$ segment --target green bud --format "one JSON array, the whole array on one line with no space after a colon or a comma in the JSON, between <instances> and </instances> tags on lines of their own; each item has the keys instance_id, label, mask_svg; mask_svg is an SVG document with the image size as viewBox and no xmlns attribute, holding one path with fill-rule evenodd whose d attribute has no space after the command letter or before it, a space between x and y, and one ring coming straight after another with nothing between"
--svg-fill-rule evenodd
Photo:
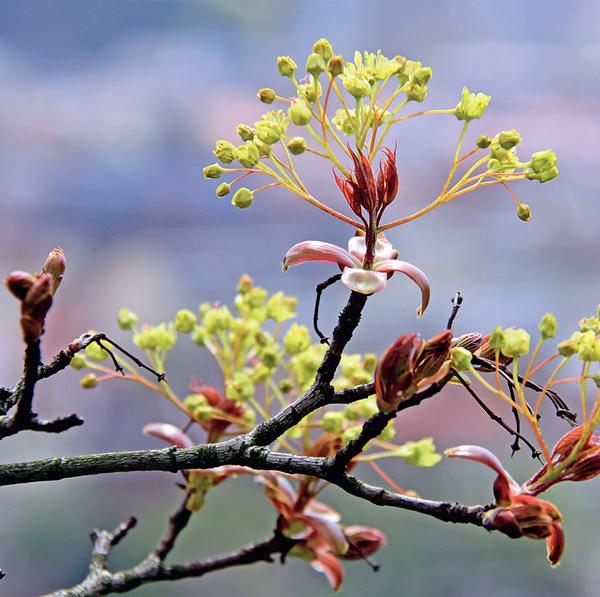
<instances>
[{"instance_id":1,"label":"green bud","mask_svg":"<svg viewBox=\"0 0 600 597\"><path fill-rule=\"evenodd\" d=\"M234 158L234 152L235 146L228 141L224 140L217 140L215 150L213 150L213 154L222 162L228 164L232 162Z\"/></svg>"},{"instance_id":2,"label":"green bud","mask_svg":"<svg viewBox=\"0 0 600 597\"><path fill-rule=\"evenodd\" d=\"M578 349L577 343L570 339L560 342L557 347L557 350L560 355L564 357L570 357L577 353Z\"/></svg>"},{"instance_id":3,"label":"green bud","mask_svg":"<svg viewBox=\"0 0 600 597\"><path fill-rule=\"evenodd\" d=\"M342 443L345 445L357 437L360 433L362 429L361 425L352 426L347 428L343 433L342 438Z\"/></svg>"},{"instance_id":4,"label":"green bud","mask_svg":"<svg viewBox=\"0 0 600 597\"><path fill-rule=\"evenodd\" d=\"M410 101L423 102L427 95L427 87L423 85L419 85L411 83L407 83L404 90L405 91L407 100Z\"/></svg>"},{"instance_id":5,"label":"green bud","mask_svg":"<svg viewBox=\"0 0 600 597\"><path fill-rule=\"evenodd\" d=\"M219 184L216 189L215 193L218 198L221 198L225 196L230 192L231 188L230 184L224 182L224 183Z\"/></svg>"},{"instance_id":6,"label":"green bud","mask_svg":"<svg viewBox=\"0 0 600 597\"><path fill-rule=\"evenodd\" d=\"M323 415L322 424L322 428L325 432L334 433L336 434L341 432L344 426L344 416L342 412L338 411L333 411L331 412L327 412Z\"/></svg>"},{"instance_id":7,"label":"green bud","mask_svg":"<svg viewBox=\"0 0 600 597\"><path fill-rule=\"evenodd\" d=\"M289 379L290 378L285 378L280 381L278 386L280 391L284 394L287 394L294 390L294 385L293 380Z\"/></svg>"},{"instance_id":8,"label":"green bud","mask_svg":"<svg viewBox=\"0 0 600 597\"><path fill-rule=\"evenodd\" d=\"M296 324L292 324L284 337L283 342L285 350L288 354L295 355L301 353L308 349L310 345L310 337L309 332L306 326Z\"/></svg>"},{"instance_id":9,"label":"green bud","mask_svg":"<svg viewBox=\"0 0 600 597\"><path fill-rule=\"evenodd\" d=\"M343 108L339 108L336 112L335 116L333 117L332 121L336 128L346 136L354 135L355 117L355 110L349 110L347 111Z\"/></svg>"},{"instance_id":10,"label":"green bud","mask_svg":"<svg viewBox=\"0 0 600 597\"><path fill-rule=\"evenodd\" d=\"M171 350L174 346L176 341L176 336L173 323L162 323L155 326L145 325L140 331L134 334L133 341L140 348L146 350L164 352Z\"/></svg>"},{"instance_id":11,"label":"green bud","mask_svg":"<svg viewBox=\"0 0 600 597\"><path fill-rule=\"evenodd\" d=\"M501 351L503 355L509 358L518 358L528 353L530 349L530 336L528 332L521 328L509 328L504 331L504 342Z\"/></svg>"},{"instance_id":12,"label":"green bud","mask_svg":"<svg viewBox=\"0 0 600 597\"><path fill-rule=\"evenodd\" d=\"M280 361L280 354L277 345L268 345L260 351L259 355L264 365L270 369L275 369L278 365Z\"/></svg>"},{"instance_id":13,"label":"green bud","mask_svg":"<svg viewBox=\"0 0 600 597\"><path fill-rule=\"evenodd\" d=\"M592 331L596 335L600 334L600 319L597 317L587 317L589 318L584 318L579 321L578 324L582 332L588 331Z\"/></svg>"},{"instance_id":14,"label":"green bud","mask_svg":"<svg viewBox=\"0 0 600 597\"><path fill-rule=\"evenodd\" d=\"M458 119L469 121L473 119L477 119L482 117L492 97L482 93L472 93L467 87L463 87L461 101L457 104L455 114Z\"/></svg>"},{"instance_id":15,"label":"green bud","mask_svg":"<svg viewBox=\"0 0 600 597\"><path fill-rule=\"evenodd\" d=\"M209 311L213 308L213 304L207 301L205 301L199 305L198 312L201 317L202 317Z\"/></svg>"},{"instance_id":16,"label":"green bud","mask_svg":"<svg viewBox=\"0 0 600 597\"><path fill-rule=\"evenodd\" d=\"M206 179L219 179L222 174L225 171L219 164L215 163L216 164L209 165L203 168L203 174Z\"/></svg>"},{"instance_id":17,"label":"green bud","mask_svg":"<svg viewBox=\"0 0 600 597\"><path fill-rule=\"evenodd\" d=\"M260 101L266 104L271 104L275 100L276 96L275 90L271 88L262 88L257 91L257 96Z\"/></svg>"},{"instance_id":18,"label":"green bud","mask_svg":"<svg viewBox=\"0 0 600 597\"><path fill-rule=\"evenodd\" d=\"M377 361L377 356L373 353L365 353L363 356L363 365L365 370L370 373L373 373L375 369Z\"/></svg>"},{"instance_id":19,"label":"green bud","mask_svg":"<svg viewBox=\"0 0 600 597\"><path fill-rule=\"evenodd\" d=\"M490 145L492 140L489 136L485 135L480 135L477 140L476 145L478 147L482 149L487 149Z\"/></svg>"},{"instance_id":20,"label":"green bud","mask_svg":"<svg viewBox=\"0 0 600 597\"><path fill-rule=\"evenodd\" d=\"M458 371L462 371L471 369L471 361L473 356L470 351L460 346L456 346L451 349L450 353L451 363L452 368Z\"/></svg>"},{"instance_id":21,"label":"green bud","mask_svg":"<svg viewBox=\"0 0 600 597\"><path fill-rule=\"evenodd\" d=\"M298 301L296 297L286 295L282 292L277 292L271 296L267 303L267 317L279 323L295 317L295 312Z\"/></svg>"},{"instance_id":22,"label":"green bud","mask_svg":"<svg viewBox=\"0 0 600 597\"><path fill-rule=\"evenodd\" d=\"M277 59L277 65L279 72L282 76L288 77L292 77L297 69L297 65L293 59L288 56L278 56Z\"/></svg>"},{"instance_id":23,"label":"green bud","mask_svg":"<svg viewBox=\"0 0 600 597\"><path fill-rule=\"evenodd\" d=\"M177 312L175 319L175 328L178 332L187 334L192 332L196 323L196 316L190 309L184 309Z\"/></svg>"},{"instance_id":24,"label":"green bud","mask_svg":"<svg viewBox=\"0 0 600 597\"><path fill-rule=\"evenodd\" d=\"M225 388L226 397L232 400L242 402L249 400L254 396L254 384L247 374L240 372L235 372L231 380L227 381Z\"/></svg>"},{"instance_id":25,"label":"green bud","mask_svg":"<svg viewBox=\"0 0 600 597\"><path fill-rule=\"evenodd\" d=\"M579 357L582 361L591 362L600 361L600 341L594 339L592 342L588 342L582 343L579 347L578 353Z\"/></svg>"},{"instance_id":26,"label":"green bud","mask_svg":"<svg viewBox=\"0 0 600 597\"><path fill-rule=\"evenodd\" d=\"M279 141L284 133L283 128L278 123L267 120L262 120L255 123L256 136L265 143L272 145Z\"/></svg>"},{"instance_id":27,"label":"green bud","mask_svg":"<svg viewBox=\"0 0 600 597\"><path fill-rule=\"evenodd\" d=\"M345 408L344 415L348 421L355 421L361 419L365 420L371 417L377 413L378 409L375 397L372 397L352 403Z\"/></svg>"},{"instance_id":28,"label":"green bud","mask_svg":"<svg viewBox=\"0 0 600 597\"><path fill-rule=\"evenodd\" d=\"M317 80L314 84L312 83L300 84L298 87L298 98L302 99L309 103L316 102L318 97L322 96L322 86Z\"/></svg>"},{"instance_id":29,"label":"green bud","mask_svg":"<svg viewBox=\"0 0 600 597\"><path fill-rule=\"evenodd\" d=\"M395 451L396 455L403 458L406 462L416 466L427 467L435 466L441 459L441 455L435 452L435 446L432 438L424 438L417 441L410 441L398 447Z\"/></svg>"},{"instance_id":30,"label":"green bud","mask_svg":"<svg viewBox=\"0 0 600 597\"><path fill-rule=\"evenodd\" d=\"M316 80L320 74L324 72L327 68L326 62L321 55L316 53L313 53L308 56L306 64L306 71L312 75Z\"/></svg>"},{"instance_id":31,"label":"green bud","mask_svg":"<svg viewBox=\"0 0 600 597\"><path fill-rule=\"evenodd\" d=\"M264 363L258 363L254 368L250 370L249 375L254 384L262 384L268 381L268 380L272 375L272 370L267 367Z\"/></svg>"},{"instance_id":32,"label":"green bud","mask_svg":"<svg viewBox=\"0 0 600 597\"><path fill-rule=\"evenodd\" d=\"M258 163L260 156L259 150L253 142L247 142L239 146L234 149L234 157L246 168L253 168Z\"/></svg>"},{"instance_id":33,"label":"green bud","mask_svg":"<svg viewBox=\"0 0 600 597\"><path fill-rule=\"evenodd\" d=\"M117 323L119 328L123 330L131 330L137 325L138 321L138 316L133 312L125 308L121 308L118 313L117 318Z\"/></svg>"},{"instance_id":34,"label":"green bud","mask_svg":"<svg viewBox=\"0 0 600 597\"><path fill-rule=\"evenodd\" d=\"M310 121L312 116L311 111L309 107L305 101L300 99L293 102L288 110L288 115L292 123L296 125L302 126L307 125Z\"/></svg>"},{"instance_id":35,"label":"green bud","mask_svg":"<svg viewBox=\"0 0 600 597\"><path fill-rule=\"evenodd\" d=\"M538 326L542 339L545 340L556 337L557 327L557 321L554 315L548 312L542 318Z\"/></svg>"},{"instance_id":36,"label":"green bud","mask_svg":"<svg viewBox=\"0 0 600 597\"><path fill-rule=\"evenodd\" d=\"M257 148L260 156L265 157L269 157L271 153L271 146L268 144L262 141L258 138L254 138L253 143Z\"/></svg>"},{"instance_id":37,"label":"green bud","mask_svg":"<svg viewBox=\"0 0 600 597\"><path fill-rule=\"evenodd\" d=\"M195 325L191 333L191 338L194 343L199 346L204 346L205 341L206 337L206 332L204 328L199 325Z\"/></svg>"},{"instance_id":38,"label":"green bud","mask_svg":"<svg viewBox=\"0 0 600 597\"><path fill-rule=\"evenodd\" d=\"M234 319L227 306L217 308L213 308L206 312L203 317L202 323L208 334L213 335L217 333L231 330Z\"/></svg>"},{"instance_id":39,"label":"green bud","mask_svg":"<svg viewBox=\"0 0 600 597\"><path fill-rule=\"evenodd\" d=\"M92 389L96 387L98 382L96 375L92 373L86 375L80 379L80 386L84 389Z\"/></svg>"},{"instance_id":40,"label":"green bud","mask_svg":"<svg viewBox=\"0 0 600 597\"><path fill-rule=\"evenodd\" d=\"M333 53L333 48L331 43L325 38L321 38L314 43L312 49L313 52L319 55L327 62L332 57Z\"/></svg>"},{"instance_id":41,"label":"green bud","mask_svg":"<svg viewBox=\"0 0 600 597\"><path fill-rule=\"evenodd\" d=\"M529 205L525 203L520 203L517 209L517 214L520 220L525 221L529 221L532 217L532 213Z\"/></svg>"},{"instance_id":42,"label":"green bud","mask_svg":"<svg viewBox=\"0 0 600 597\"><path fill-rule=\"evenodd\" d=\"M252 128L245 124L241 124L236 127L237 133L243 141L249 141L253 140L254 136L254 132Z\"/></svg>"},{"instance_id":43,"label":"green bud","mask_svg":"<svg viewBox=\"0 0 600 597\"><path fill-rule=\"evenodd\" d=\"M371 91L371 86L366 76L358 72L352 72L352 73L344 77L343 84L345 88L351 95L357 99L370 95Z\"/></svg>"},{"instance_id":44,"label":"green bud","mask_svg":"<svg viewBox=\"0 0 600 597\"><path fill-rule=\"evenodd\" d=\"M205 395L196 393L197 394L191 394L186 397L183 402L186 408L193 412L195 410L199 407L208 405L207 399Z\"/></svg>"},{"instance_id":45,"label":"green bud","mask_svg":"<svg viewBox=\"0 0 600 597\"><path fill-rule=\"evenodd\" d=\"M327 70L333 79L334 78L340 75L344 72L344 67L345 63L343 55L335 55L328 59L327 66Z\"/></svg>"},{"instance_id":46,"label":"green bud","mask_svg":"<svg viewBox=\"0 0 600 597\"><path fill-rule=\"evenodd\" d=\"M243 414L243 418L247 425L251 426L249 427L254 427L256 423L256 415L255 411L250 408L246 408Z\"/></svg>"},{"instance_id":47,"label":"green bud","mask_svg":"<svg viewBox=\"0 0 600 597\"><path fill-rule=\"evenodd\" d=\"M87 362L84 356L80 354L75 354L72 358L69 364L70 364L71 368L75 369L76 370L80 370L86 367L87 367Z\"/></svg>"},{"instance_id":48,"label":"green bud","mask_svg":"<svg viewBox=\"0 0 600 597\"><path fill-rule=\"evenodd\" d=\"M253 202L253 192L246 187L242 187L235 192L231 200L231 204L241 209L247 208L251 206Z\"/></svg>"},{"instance_id":49,"label":"green bud","mask_svg":"<svg viewBox=\"0 0 600 597\"><path fill-rule=\"evenodd\" d=\"M492 350L496 352L500 352L504 346L505 340L505 333L503 329L499 326L490 334L489 341L489 345Z\"/></svg>"},{"instance_id":50,"label":"green bud","mask_svg":"<svg viewBox=\"0 0 600 597\"><path fill-rule=\"evenodd\" d=\"M541 183L550 181L558 176L557 157L555 153L551 150L545 150L543 151L534 153L531 157L531 161L527 165L525 172L526 178L530 180L539 180Z\"/></svg>"},{"instance_id":51,"label":"green bud","mask_svg":"<svg viewBox=\"0 0 600 597\"><path fill-rule=\"evenodd\" d=\"M85 356L91 360L100 362L105 360L109 357L108 353L95 342L94 342L85 347Z\"/></svg>"},{"instance_id":52,"label":"green bud","mask_svg":"<svg viewBox=\"0 0 600 597\"><path fill-rule=\"evenodd\" d=\"M306 149L306 141L303 137L297 136L292 138L287 142L287 147L291 154L295 155L299 155L303 153Z\"/></svg>"},{"instance_id":53,"label":"green bud","mask_svg":"<svg viewBox=\"0 0 600 597\"><path fill-rule=\"evenodd\" d=\"M497 139L500 145L504 149L509 150L515 147L520 143L521 143L522 139L518 131L514 129L508 131L502 131L497 135Z\"/></svg>"},{"instance_id":54,"label":"green bud","mask_svg":"<svg viewBox=\"0 0 600 597\"><path fill-rule=\"evenodd\" d=\"M248 274L243 274L240 278L236 287L237 292L243 295L247 293L254 287L254 283L252 278Z\"/></svg>"}]
</instances>

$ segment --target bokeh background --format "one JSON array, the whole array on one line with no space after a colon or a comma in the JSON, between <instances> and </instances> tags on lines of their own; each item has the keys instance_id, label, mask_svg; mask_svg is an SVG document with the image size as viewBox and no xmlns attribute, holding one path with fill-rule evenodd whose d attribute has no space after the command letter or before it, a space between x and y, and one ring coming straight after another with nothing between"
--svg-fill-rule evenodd
<instances>
[{"instance_id":1,"label":"bokeh background","mask_svg":"<svg viewBox=\"0 0 600 597\"><path fill-rule=\"evenodd\" d=\"M459 289L466 299L455 329L486 332L498 324L533 328L546 309L558 315L563 336L570 334L580 316L592 314L600 299L598 271L600 158L600 5L595 1L487 2L444 0L395 1L213 0L0 0L0 272L36 270L51 246L63 245L69 258L68 272L48 322L43 351L48 357L90 327L127 339L115 326L116 310L125 305L151 323L171 318L179 307L196 307L202 300L231 300L239 274L249 272L259 284L300 296L299 320L309 322L315 284L332 271L326 266L306 266L283 275L279 258L291 244L310 237L344 244L349 230L282 192L261 195L250 210L242 211L214 198L214 183L202 179L201 166L212 161L214 138L235 138L235 124L255 121L264 107L253 97L257 87L272 86L290 95L275 68L274 56L287 53L302 62L314 40L325 35L346 56L356 48L406 55L434 68L427 107L452 107L464 84L494 96L485 118L471 126L470 136L516 127L524 137L521 155L551 146L560 156L560 178L551 184L521 183L513 187L535 212L532 222L519 222L508 194L488 189L469 196L389 235L404 257L426 270L432 283L433 303L422 321L414 319L418 291L407 281L394 278L388 291L371 299L351 349L379 352L403 331L438 332L447 317L451 295ZM562 566L552 571L545 561L543 542L515 541L474 528L454 527L405 512L379 509L332 490L327 496L349 522L378 525L388 533L389 546L378 556L383 569L374 576L363 563L350 563L342 594L431 596L596 595L600 576L598 480L583 485L557 488L550 495L564 513L568 547ZM111 528L126 515L137 514L141 524L110 558L113 566L133 565L162 534L167 514L180 499L172 475L150 473L107 476L1 489L0 566L9 574L0 584L0 595L24 597L68 586L83 578L88 562L90 530L97 525ZM40 385L36 405L45 417L77 410L87 423L60 436L25 433L1 442L2 462L99 451L158 447L141 433L142 425L155 420L181 421L168 404L126 383L105 384L91 393L79 389L77 372L69 371ZM228 549L267 535L275 516L256 485L244 480L217 487L175 550L174 559L190 559ZM460 125L450 116L408 121L396 136L402 189L393 213L410 214L435 196L447 172ZM283 567L263 565L211 575L204 579L139 588L139 596L329 595L325 579L299 560ZM397 437L409 440L432 434L441 450L457 443L486 443L508 462L510 441L460 392L448 392L399 421ZM478 503L489 501L492 477L482 466L444 461L431 471L385 463L396 480L428 497ZM16 301L0 292L0 383L10 386L19 374L21 354ZM218 373L203 353L184 338L172 357L168 375L182 395L194 375L218 384ZM338 203L328 168L308 173L315 190ZM322 321L331 324L347 293L339 288L328 291ZM526 478L535 468L524 450L510 464L517 478ZM557 437L565 428L548 414L550 434Z\"/></svg>"}]
</instances>

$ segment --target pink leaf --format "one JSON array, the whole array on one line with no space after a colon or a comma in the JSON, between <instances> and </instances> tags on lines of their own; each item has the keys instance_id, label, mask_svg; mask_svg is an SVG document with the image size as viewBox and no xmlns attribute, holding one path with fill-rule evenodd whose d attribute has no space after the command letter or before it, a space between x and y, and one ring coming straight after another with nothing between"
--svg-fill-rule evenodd
<instances>
[{"instance_id":1,"label":"pink leaf","mask_svg":"<svg viewBox=\"0 0 600 597\"><path fill-rule=\"evenodd\" d=\"M360 267L360 262L346 250L333 244L320 241L304 241L295 245L289 249L284 257L282 266L284 271L291 267L307 261L328 262L337 264L341 266L354 267Z\"/></svg>"},{"instance_id":2,"label":"pink leaf","mask_svg":"<svg viewBox=\"0 0 600 597\"><path fill-rule=\"evenodd\" d=\"M427 278L423 271L410 263L398 260L386 260L375 263L373 267L375 271L388 273L399 272L408 276L411 280L417 284L421 291L421 305L417 311L418 316L422 315L429 304L430 294L430 286Z\"/></svg>"},{"instance_id":3,"label":"pink leaf","mask_svg":"<svg viewBox=\"0 0 600 597\"><path fill-rule=\"evenodd\" d=\"M189 448L195 445L189 436L179 428L171 424L165 423L154 423L144 426L143 430L144 434L160 439L170 444L179 448Z\"/></svg>"}]
</instances>

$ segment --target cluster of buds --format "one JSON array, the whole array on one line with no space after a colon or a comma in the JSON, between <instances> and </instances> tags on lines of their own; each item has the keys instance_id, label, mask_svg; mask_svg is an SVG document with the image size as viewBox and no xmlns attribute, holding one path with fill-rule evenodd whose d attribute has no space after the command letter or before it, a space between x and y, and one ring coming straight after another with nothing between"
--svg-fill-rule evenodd
<instances>
[{"instance_id":1,"label":"cluster of buds","mask_svg":"<svg viewBox=\"0 0 600 597\"><path fill-rule=\"evenodd\" d=\"M66 260L63 250L57 247L51 251L40 273L34 274L21 271L12 272L6 279L6 285L9 290L21 303L21 314L20 323L24 341L28 344L38 340L44 332L44 324L46 316L52 304L53 297L61 282L66 268Z\"/></svg>"}]
</instances>

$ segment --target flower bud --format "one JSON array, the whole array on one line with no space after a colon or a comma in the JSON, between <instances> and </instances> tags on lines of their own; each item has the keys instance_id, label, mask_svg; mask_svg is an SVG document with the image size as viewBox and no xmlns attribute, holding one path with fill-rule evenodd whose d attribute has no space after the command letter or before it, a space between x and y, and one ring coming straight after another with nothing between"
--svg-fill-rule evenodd
<instances>
[{"instance_id":1,"label":"flower bud","mask_svg":"<svg viewBox=\"0 0 600 597\"><path fill-rule=\"evenodd\" d=\"M287 147L291 154L295 155L299 155L303 153L306 149L306 141L303 137L297 136L292 138L287 142Z\"/></svg>"},{"instance_id":2,"label":"flower bud","mask_svg":"<svg viewBox=\"0 0 600 597\"><path fill-rule=\"evenodd\" d=\"M206 333L205 328L199 325L195 325L191 333L191 338L194 343L198 346L204 346L206 337Z\"/></svg>"},{"instance_id":3,"label":"flower bud","mask_svg":"<svg viewBox=\"0 0 600 597\"><path fill-rule=\"evenodd\" d=\"M323 415L322 424L323 431L336 434L341 432L344 426L344 416L342 412L338 411L330 411L332 412L327 412Z\"/></svg>"},{"instance_id":4,"label":"flower bud","mask_svg":"<svg viewBox=\"0 0 600 597\"><path fill-rule=\"evenodd\" d=\"M333 53L333 48L331 43L325 38L321 38L314 43L312 49L313 52L321 56L324 60L326 62L332 57Z\"/></svg>"},{"instance_id":5,"label":"flower bud","mask_svg":"<svg viewBox=\"0 0 600 597\"><path fill-rule=\"evenodd\" d=\"M297 69L297 65L293 59L288 56L279 56L277 59L277 67L281 75L287 77L292 77Z\"/></svg>"},{"instance_id":6,"label":"flower bud","mask_svg":"<svg viewBox=\"0 0 600 597\"><path fill-rule=\"evenodd\" d=\"M252 143L258 148L259 156L264 157L269 157L271 153L271 146L268 144L260 140L256 136Z\"/></svg>"},{"instance_id":7,"label":"flower bud","mask_svg":"<svg viewBox=\"0 0 600 597\"><path fill-rule=\"evenodd\" d=\"M109 357L108 353L100 346L95 342L93 342L85 348L85 356L94 361L101 362L105 360Z\"/></svg>"},{"instance_id":8,"label":"flower bud","mask_svg":"<svg viewBox=\"0 0 600 597\"><path fill-rule=\"evenodd\" d=\"M80 386L84 389L92 389L96 387L98 382L96 375L92 373L86 375L80 379Z\"/></svg>"},{"instance_id":9,"label":"flower bud","mask_svg":"<svg viewBox=\"0 0 600 597\"><path fill-rule=\"evenodd\" d=\"M225 196L230 192L231 188L230 184L223 182L216 187L215 193L218 198L221 198Z\"/></svg>"},{"instance_id":10,"label":"flower bud","mask_svg":"<svg viewBox=\"0 0 600 597\"><path fill-rule=\"evenodd\" d=\"M489 136L485 135L480 135L477 140L476 144L478 148L484 149L488 148L490 145L492 140Z\"/></svg>"},{"instance_id":11,"label":"flower bud","mask_svg":"<svg viewBox=\"0 0 600 597\"><path fill-rule=\"evenodd\" d=\"M196 316L191 310L187 309L183 309L178 311L175 318L175 328L178 332L183 333L190 333L194 328L196 321Z\"/></svg>"},{"instance_id":12,"label":"flower bud","mask_svg":"<svg viewBox=\"0 0 600 597\"><path fill-rule=\"evenodd\" d=\"M276 96L274 89L270 88L262 88L258 90L257 96L260 101L266 104L271 104L275 100Z\"/></svg>"},{"instance_id":13,"label":"flower bud","mask_svg":"<svg viewBox=\"0 0 600 597\"><path fill-rule=\"evenodd\" d=\"M504 330L499 326L490 334L488 342L489 346L493 351L497 352L501 351L505 343L506 339Z\"/></svg>"},{"instance_id":14,"label":"flower bud","mask_svg":"<svg viewBox=\"0 0 600 597\"><path fill-rule=\"evenodd\" d=\"M125 308L121 308L118 313L117 317L117 321L118 327L122 330L131 330L137 325L138 321L138 316L133 312Z\"/></svg>"},{"instance_id":15,"label":"flower bud","mask_svg":"<svg viewBox=\"0 0 600 597\"><path fill-rule=\"evenodd\" d=\"M284 347L287 353L294 355L298 354L308 349L310 345L310 336L306 326L296 324L292 324L283 339Z\"/></svg>"},{"instance_id":16,"label":"flower bud","mask_svg":"<svg viewBox=\"0 0 600 597\"><path fill-rule=\"evenodd\" d=\"M212 153L222 162L226 164L230 164L234 159L234 152L235 146L231 142L224 140L217 140L215 148Z\"/></svg>"},{"instance_id":17,"label":"flower bud","mask_svg":"<svg viewBox=\"0 0 600 597\"><path fill-rule=\"evenodd\" d=\"M66 258L63 249L59 247L55 247L49 254L43 267L42 271L51 275L54 283L53 285L52 294L55 293L63 277L66 267Z\"/></svg>"},{"instance_id":18,"label":"flower bud","mask_svg":"<svg viewBox=\"0 0 600 597\"><path fill-rule=\"evenodd\" d=\"M312 116L311 111L309 107L305 101L300 99L293 102L288 110L288 115L292 123L296 125L301 126L307 125L310 121Z\"/></svg>"},{"instance_id":19,"label":"flower bud","mask_svg":"<svg viewBox=\"0 0 600 597\"><path fill-rule=\"evenodd\" d=\"M277 292L271 296L266 305L268 318L280 323L295 317L295 313L297 304L297 298L292 296L286 295L282 292Z\"/></svg>"},{"instance_id":20,"label":"flower bud","mask_svg":"<svg viewBox=\"0 0 600 597\"><path fill-rule=\"evenodd\" d=\"M465 348L459 346L455 346L450 350L451 365L454 370L459 371L469 370L471 367L471 361L473 356L471 352Z\"/></svg>"},{"instance_id":21,"label":"flower bud","mask_svg":"<svg viewBox=\"0 0 600 597\"><path fill-rule=\"evenodd\" d=\"M300 84L298 87L298 98L302 99L309 103L316 102L318 97L322 96L322 88L321 84L317 81L314 83Z\"/></svg>"},{"instance_id":22,"label":"flower bud","mask_svg":"<svg viewBox=\"0 0 600 597\"><path fill-rule=\"evenodd\" d=\"M517 209L517 214L520 220L525 221L529 221L532 217L532 213L529 205L525 203L520 203Z\"/></svg>"},{"instance_id":23,"label":"flower bud","mask_svg":"<svg viewBox=\"0 0 600 597\"><path fill-rule=\"evenodd\" d=\"M239 146L234 149L234 156L240 163L240 164L246 168L253 168L258 163L260 156L258 149L254 143L250 142L246 142L245 144Z\"/></svg>"},{"instance_id":24,"label":"flower bud","mask_svg":"<svg viewBox=\"0 0 600 597\"><path fill-rule=\"evenodd\" d=\"M514 129L500 132L497 136L497 139L500 145L504 149L509 150L515 147L520 143L521 143L522 139L518 131Z\"/></svg>"},{"instance_id":25,"label":"flower bud","mask_svg":"<svg viewBox=\"0 0 600 597\"><path fill-rule=\"evenodd\" d=\"M284 133L283 128L278 123L268 120L262 120L255 123L256 137L265 143L272 145L279 141Z\"/></svg>"},{"instance_id":26,"label":"flower bud","mask_svg":"<svg viewBox=\"0 0 600 597\"><path fill-rule=\"evenodd\" d=\"M558 176L557 159L556 154L551 150L546 150L532 154L531 160L527 165L525 172L526 178L530 180L538 180L542 183L552 180Z\"/></svg>"},{"instance_id":27,"label":"flower bud","mask_svg":"<svg viewBox=\"0 0 600 597\"><path fill-rule=\"evenodd\" d=\"M312 75L316 80L320 74L324 72L327 68L326 62L321 55L316 53L313 53L308 56L306 64L306 71Z\"/></svg>"},{"instance_id":28,"label":"flower bud","mask_svg":"<svg viewBox=\"0 0 600 597\"><path fill-rule=\"evenodd\" d=\"M577 343L570 339L560 342L557 346L557 350L560 355L567 358L572 356L577 353L578 349Z\"/></svg>"},{"instance_id":29,"label":"flower bud","mask_svg":"<svg viewBox=\"0 0 600 597\"><path fill-rule=\"evenodd\" d=\"M378 551L382 546L386 545L387 541L386 535L380 529L364 526L352 525L344 528L344 533L348 542L348 548L346 552L342 554L336 554L337 556L347 560L356 560L368 558Z\"/></svg>"},{"instance_id":30,"label":"flower bud","mask_svg":"<svg viewBox=\"0 0 600 597\"><path fill-rule=\"evenodd\" d=\"M344 78L343 83L344 87L351 95L357 99L370 95L371 91L371 85L362 73L354 72Z\"/></svg>"},{"instance_id":31,"label":"flower bud","mask_svg":"<svg viewBox=\"0 0 600 597\"><path fill-rule=\"evenodd\" d=\"M344 66L345 64L343 55L335 55L330 57L327 63L327 70L333 79L334 78L340 75L344 72Z\"/></svg>"},{"instance_id":32,"label":"flower bud","mask_svg":"<svg viewBox=\"0 0 600 597\"><path fill-rule=\"evenodd\" d=\"M540 321L538 328L540 332L541 337L544 340L556 337L557 327L557 321L554 315L548 312L544 315Z\"/></svg>"},{"instance_id":33,"label":"flower bud","mask_svg":"<svg viewBox=\"0 0 600 597\"><path fill-rule=\"evenodd\" d=\"M236 127L237 133L243 141L249 141L253 140L254 136L254 132L252 128L245 124L241 124Z\"/></svg>"},{"instance_id":34,"label":"flower bud","mask_svg":"<svg viewBox=\"0 0 600 597\"><path fill-rule=\"evenodd\" d=\"M243 274L240 278L236 287L237 292L243 295L250 291L254 287L254 283L252 278L248 274Z\"/></svg>"},{"instance_id":35,"label":"flower bud","mask_svg":"<svg viewBox=\"0 0 600 597\"><path fill-rule=\"evenodd\" d=\"M235 372L231 380L226 383L225 391L226 397L232 400L240 402L250 400L254 395L254 385L249 376L241 372Z\"/></svg>"},{"instance_id":36,"label":"flower bud","mask_svg":"<svg viewBox=\"0 0 600 597\"><path fill-rule=\"evenodd\" d=\"M69 364L72 369L76 370L80 370L88 366L85 358L83 355L79 354L75 354L72 358Z\"/></svg>"},{"instance_id":37,"label":"flower bud","mask_svg":"<svg viewBox=\"0 0 600 597\"><path fill-rule=\"evenodd\" d=\"M253 202L253 192L246 187L242 187L237 191L234 194L231 201L231 204L241 209L247 208L251 206Z\"/></svg>"},{"instance_id":38,"label":"flower bud","mask_svg":"<svg viewBox=\"0 0 600 597\"><path fill-rule=\"evenodd\" d=\"M530 349L530 336L528 332L521 328L509 328L504 331L504 342L501 349L503 355L510 358L518 358L528 353Z\"/></svg>"},{"instance_id":39,"label":"flower bud","mask_svg":"<svg viewBox=\"0 0 600 597\"><path fill-rule=\"evenodd\" d=\"M482 117L492 97L482 93L472 93L467 87L463 87L461 101L457 104L455 114L457 119L469 121L473 119L477 119Z\"/></svg>"},{"instance_id":40,"label":"flower bud","mask_svg":"<svg viewBox=\"0 0 600 597\"><path fill-rule=\"evenodd\" d=\"M5 282L8 289L18 300L23 301L29 290L36 280L35 276L29 273L21 271L15 271L7 276Z\"/></svg>"},{"instance_id":41,"label":"flower bud","mask_svg":"<svg viewBox=\"0 0 600 597\"><path fill-rule=\"evenodd\" d=\"M219 164L215 163L207 166L203 168L203 174L206 179L218 179L223 174L224 170Z\"/></svg>"}]
</instances>

